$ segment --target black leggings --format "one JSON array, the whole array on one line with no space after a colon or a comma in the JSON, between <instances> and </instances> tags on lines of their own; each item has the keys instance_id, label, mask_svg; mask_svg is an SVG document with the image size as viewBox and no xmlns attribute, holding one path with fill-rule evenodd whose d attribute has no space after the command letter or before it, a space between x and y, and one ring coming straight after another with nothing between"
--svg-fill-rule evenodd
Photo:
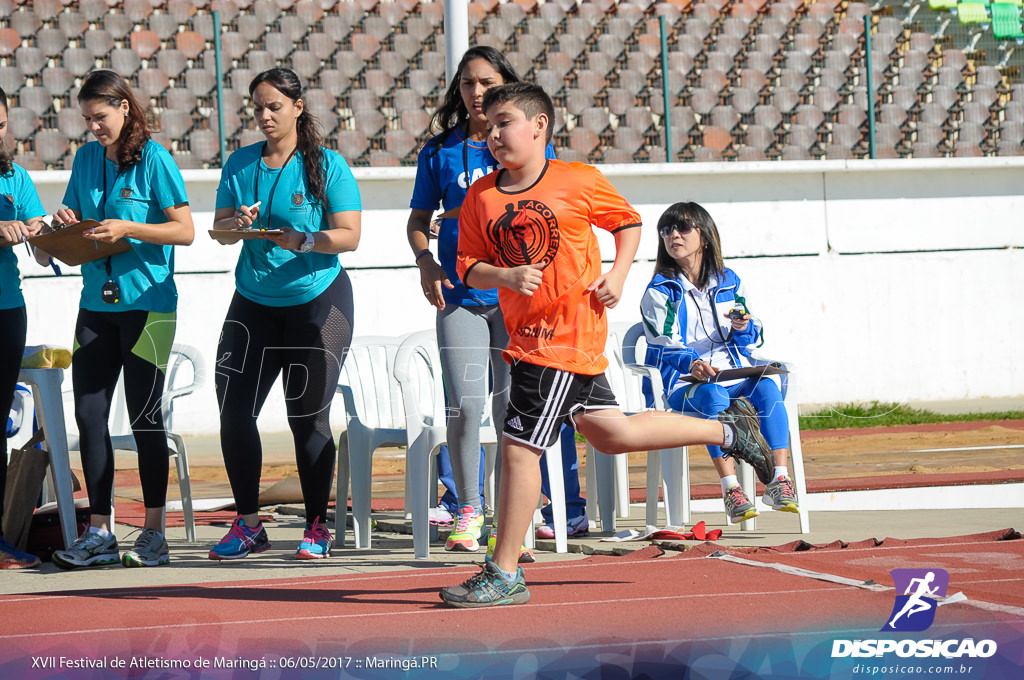
<instances>
[{"instance_id":1,"label":"black leggings","mask_svg":"<svg viewBox=\"0 0 1024 680\"><path fill-rule=\"evenodd\" d=\"M25 306L0 310L0 352L0 413L3 421L0 427L0 536L3 535L2 524L7 474L7 419L10 412L24 351L26 338L27 320Z\"/></svg>"},{"instance_id":2,"label":"black leggings","mask_svg":"<svg viewBox=\"0 0 1024 680\"><path fill-rule=\"evenodd\" d=\"M259 304L235 293L227 314L217 352L216 390L220 411L222 452L238 513L244 515L258 512L259 485L262 465L262 449L257 424L257 418L273 384L282 371L289 426L293 434L298 472L304 500L307 523L318 517L325 522L332 483L336 450L329 422L330 409L342 365L352 337L353 300L349 276L343 269L332 284L313 301L294 306L274 307Z\"/></svg>"},{"instance_id":3,"label":"black leggings","mask_svg":"<svg viewBox=\"0 0 1024 680\"><path fill-rule=\"evenodd\" d=\"M80 309L76 326L72 376L75 401L75 415L79 431L82 464L92 515L109 515L112 507L111 495L114 478L114 459L108 426L111 405L119 375L123 367L126 403L131 427L137 446L140 478L145 508L162 508L166 502L169 466L167 440L161 408L166 366L175 330L175 315L135 310L119 312L97 312Z\"/></svg>"}]
</instances>

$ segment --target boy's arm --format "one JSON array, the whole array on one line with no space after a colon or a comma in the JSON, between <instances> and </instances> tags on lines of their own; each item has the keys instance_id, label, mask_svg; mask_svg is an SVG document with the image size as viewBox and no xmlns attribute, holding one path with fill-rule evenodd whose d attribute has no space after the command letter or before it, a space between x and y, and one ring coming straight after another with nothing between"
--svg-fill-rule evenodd
<instances>
[{"instance_id":1,"label":"boy's arm","mask_svg":"<svg viewBox=\"0 0 1024 680\"><path fill-rule=\"evenodd\" d=\"M464 284L469 287L480 289L487 289L503 287L521 294L530 296L540 285L542 278L542 270L546 266L545 262L523 265L511 268L497 267L483 261L477 261L468 268L462 278Z\"/></svg>"},{"instance_id":2,"label":"boy's arm","mask_svg":"<svg viewBox=\"0 0 1024 680\"><path fill-rule=\"evenodd\" d=\"M616 251L615 259L611 270L595 279L586 290L596 292L597 300L609 308L614 308L620 300L625 281L639 246L641 233L640 224L626 227L614 232Z\"/></svg>"}]
</instances>

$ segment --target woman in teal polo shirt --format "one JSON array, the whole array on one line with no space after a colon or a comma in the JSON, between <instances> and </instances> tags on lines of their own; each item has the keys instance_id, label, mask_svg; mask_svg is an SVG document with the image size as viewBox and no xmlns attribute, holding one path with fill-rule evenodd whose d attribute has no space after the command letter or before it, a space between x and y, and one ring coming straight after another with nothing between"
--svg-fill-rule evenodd
<instances>
[{"instance_id":1,"label":"woman in teal polo shirt","mask_svg":"<svg viewBox=\"0 0 1024 680\"><path fill-rule=\"evenodd\" d=\"M8 105L6 93L0 87L0 330L0 414L5 419L10 410L26 341L27 318L14 245L37 233L42 226L41 218L45 215L36 190L25 170L12 162L11 156L4 142L8 126ZM7 449L6 424L0 427L0 569L35 567L41 562L38 557L19 550L4 539L2 529L3 509L7 471Z\"/></svg>"},{"instance_id":2,"label":"woman in teal polo shirt","mask_svg":"<svg viewBox=\"0 0 1024 680\"><path fill-rule=\"evenodd\" d=\"M53 562L64 569L106 565L120 561L126 566L153 566L170 562L163 529L169 467L165 430L161 410L164 374L176 327L177 293L173 278L175 245L190 245L194 236L193 222L181 174L166 149L151 140L144 110L121 75L103 69L90 74L77 94L82 116L95 141L85 144L76 152L69 184L56 219L66 225L93 218L100 224L84 237L109 244L124 239L132 246L126 252L81 265L83 287L75 334L72 377L84 475L91 508L90 527L69 549L55 552ZM107 419L118 378L123 369L127 408L138 449L139 471L145 506L145 526L132 548L121 558L110 521L114 468Z\"/></svg>"},{"instance_id":3,"label":"woman in teal polo shirt","mask_svg":"<svg viewBox=\"0 0 1024 680\"><path fill-rule=\"evenodd\" d=\"M305 506L306 530L296 555L299 560L328 558L334 541L325 523L336 453L328 416L344 357L352 336L353 303L350 281L337 255L357 248L361 226L361 201L357 184L344 158L324 147L316 121L303 103L301 85L293 71L277 68L259 74L249 86L256 122L267 140L238 150L227 160L217 194L215 225L217 229L260 229L277 232L265 239L244 240L236 271L236 292L228 310L217 352L220 358L215 384L221 413L221 448L239 515L223 540L208 553L211 560L237 559L271 548L257 512L262 453L256 419L271 388L283 370L288 420L295 444L297 465Z\"/></svg>"}]
</instances>

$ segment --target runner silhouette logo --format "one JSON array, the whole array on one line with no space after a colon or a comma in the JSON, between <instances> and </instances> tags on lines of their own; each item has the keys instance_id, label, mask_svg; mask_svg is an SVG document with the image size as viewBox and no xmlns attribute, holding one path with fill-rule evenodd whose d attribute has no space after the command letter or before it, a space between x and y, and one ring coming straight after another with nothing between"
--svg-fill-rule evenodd
<instances>
[{"instance_id":1,"label":"runner silhouette logo","mask_svg":"<svg viewBox=\"0 0 1024 680\"><path fill-rule=\"evenodd\" d=\"M950 576L945 570L934 568L928 569L895 569L890 571L894 581L896 594L894 606L886 624L880 631L898 631L907 632L924 631L932 625L939 599L946 596Z\"/></svg>"}]
</instances>

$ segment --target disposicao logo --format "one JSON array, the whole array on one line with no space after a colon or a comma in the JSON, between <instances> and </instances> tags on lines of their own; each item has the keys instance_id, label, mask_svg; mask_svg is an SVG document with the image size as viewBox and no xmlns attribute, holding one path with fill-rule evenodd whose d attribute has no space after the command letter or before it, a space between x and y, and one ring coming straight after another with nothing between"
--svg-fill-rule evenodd
<instances>
[{"instance_id":1,"label":"disposicao logo","mask_svg":"<svg viewBox=\"0 0 1024 680\"><path fill-rule=\"evenodd\" d=\"M943 569L896 569L889 571L894 580L896 593L895 602L888 621L880 630L909 632L924 631L932 625L938 605L936 598L945 598L949 582L949 574Z\"/></svg>"},{"instance_id":2,"label":"disposicao logo","mask_svg":"<svg viewBox=\"0 0 1024 680\"><path fill-rule=\"evenodd\" d=\"M896 569L890 571L895 585L895 601L891 612L880 632L918 632L926 630L933 624L937 607L968 599L961 593L946 597L950 576L945 570L934 568L924 569ZM848 640L833 640L831 657L880 657L892 652L901 657L985 658L993 656L997 650L997 644L992 640L975 640L968 638L963 640L955 639L894 640L890 639Z\"/></svg>"}]
</instances>

